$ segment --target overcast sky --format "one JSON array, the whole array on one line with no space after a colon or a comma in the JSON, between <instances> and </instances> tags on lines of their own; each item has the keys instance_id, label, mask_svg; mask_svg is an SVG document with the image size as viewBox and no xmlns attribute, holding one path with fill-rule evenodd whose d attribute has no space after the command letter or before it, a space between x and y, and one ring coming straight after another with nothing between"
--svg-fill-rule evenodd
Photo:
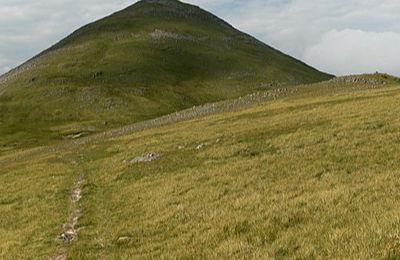
<instances>
[{"instance_id":1,"label":"overcast sky","mask_svg":"<svg viewBox=\"0 0 400 260\"><path fill-rule=\"evenodd\" d=\"M186 0L186 2L199 5L224 19L237 28L253 35L268 44L321 70L338 75L380 71L400 76L400 0L232 0ZM125 7L137 1L133 0L0 0L0 74L19 64L63 38L79 27Z\"/></svg>"}]
</instances>

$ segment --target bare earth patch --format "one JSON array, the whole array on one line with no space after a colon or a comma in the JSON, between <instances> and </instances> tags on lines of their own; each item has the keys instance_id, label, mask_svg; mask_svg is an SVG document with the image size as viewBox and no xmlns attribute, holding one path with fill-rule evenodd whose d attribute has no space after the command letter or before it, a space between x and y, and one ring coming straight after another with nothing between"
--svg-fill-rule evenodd
<instances>
[{"instance_id":1,"label":"bare earth patch","mask_svg":"<svg viewBox=\"0 0 400 260\"><path fill-rule=\"evenodd\" d=\"M82 173L79 177L71 194L71 205L72 211L69 219L68 222L63 225L64 232L58 237L58 239L66 242L70 242L76 239L78 231L79 231L76 227L81 216L82 212L82 210L80 209L78 204L82 197L82 186L84 182L84 173Z\"/></svg>"}]
</instances>

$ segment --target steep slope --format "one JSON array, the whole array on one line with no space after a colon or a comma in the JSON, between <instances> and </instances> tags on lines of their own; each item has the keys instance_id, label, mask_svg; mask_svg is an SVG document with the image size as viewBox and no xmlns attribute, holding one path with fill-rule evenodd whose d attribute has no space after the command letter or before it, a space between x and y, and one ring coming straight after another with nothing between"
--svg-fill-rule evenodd
<instances>
[{"instance_id":1,"label":"steep slope","mask_svg":"<svg viewBox=\"0 0 400 260\"><path fill-rule=\"evenodd\" d=\"M398 165L400 134L399 106L400 80L385 75L348 76L323 83L294 87L295 92L287 96L242 109L126 134L93 140L93 136L82 139L78 142L68 141L60 145L14 152L6 156L0 155L0 194L8 194L0 198L0 259L60 259L179 259L398 259L400 254L399 196L400 174ZM66 226L76 209L82 209L73 227L77 234L73 241L65 242L60 235L65 233ZM74 202L76 188L81 189L81 199ZM137 158L142 157L156 159L146 162L138 162ZM150 153L160 156L146 157Z\"/></svg>"},{"instance_id":2,"label":"steep slope","mask_svg":"<svg viewBox=\"0 0 400 260\"><path fill-rule=\"evenodd\" d=\"M332 77L320 72L286 55L235 29L225 22L200 8L173 0L144 0L126 9L84 27L20 67L5 75L0 80L0 145L11 147L26 145L28 140L31 145L40 143L45 140L84 134L151 118L206 102L236 97L250 92L288 85L321 81Z\"/></svg>"}]
</instances>

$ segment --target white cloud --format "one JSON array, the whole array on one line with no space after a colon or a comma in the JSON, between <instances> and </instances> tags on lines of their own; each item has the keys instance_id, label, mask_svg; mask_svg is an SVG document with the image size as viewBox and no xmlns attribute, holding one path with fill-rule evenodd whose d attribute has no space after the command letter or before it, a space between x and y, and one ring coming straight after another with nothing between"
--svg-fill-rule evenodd
<instances>
[{"instance_id":1,"label":"white cloud","mask_svg":"<svg viewBox=\"0 0 400 260\"><path fill-rule=\"evenodd\" d=\"M377 71L400 75L400 33L388 32L376 33L378 32L367 32L359 30L351 30L349 29L340 31L334 30L324 34L320 42L306 48L304 54L304 60L309 63L315 65L324 70L333 72L339 75L351 73L371 73Z\"/></svg>"},{"instance_id":2,"label":"white cloud","mask_svg":"<svg viewBox=\"0 0 400 260\"><path fill-rule=\"evenodd\" d=\"M400 46L397 39L400 34L400 28L398 24L400 9L400 1L386 0L249 0L240 2L232 1L229 9L224 8L216 9L218 14L225 18L241 30L252 33L265 42L277 48L318 68L331 73L344 74L350 74L375 71L377 70L394 74L400 76L400 66L395 57L400 58L399 51L395 46ZM350 53L353 61L349 63L345 57L349 57ZM208 0L194 0L194 2L203 2Z\"/></svg>"},{"instance_id":3,"label":"white cloud","mask_svg":"<svg viewBox=\"0 0 400 260\"><path fill-rule=\"evenodd\" d=\"M7 59L0 56L0 72L1 70L5 72L6 71L10 70L11 68L9 67L10 61Z\"/></svg>"},{"instance_id":4,"label":"white cloud","mask_svg":"<svg viewBox=\"0 0 400 260\"><path fill-rule=\"evenodd\" d=\"M15 67L45 49L46 49L78 28L86 24L125 7L129 5L132 1L122 0L116 0L112 1L104 0L88 0L84 1L78 0L38 0L34 1L26 0L0 0L0 74L8 71L10 67Z\"/></svg>"}]
</instances>

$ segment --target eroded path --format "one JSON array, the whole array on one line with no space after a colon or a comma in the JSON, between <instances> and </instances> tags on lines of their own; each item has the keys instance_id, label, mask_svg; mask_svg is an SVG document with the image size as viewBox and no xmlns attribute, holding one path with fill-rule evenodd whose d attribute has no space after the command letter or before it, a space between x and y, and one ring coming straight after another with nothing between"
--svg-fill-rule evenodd
<instances>
[{"instance_id":1,"label":"eroded path","mask_svg":"<svg viewBox=\"0 0 400 260\"><path fill-rule=\"evenodd\" d=\"M85 182L86 176L85 172L82 168L80 163L75 160L70 161L70 162L79 174L71 190L69 202L69 216L66 222L62 226L62 233L55 240L61 242L66 243L73 243L78 238L78 234L81 228L78 227L79 220L83 214L83 210L81 207L80 202L82 198L82 189ZM68 258L66 253L65 246L62 246L55 256L54 256L49 259L54 260L63 260Z\"/></svg>"},{"instance_id":2,"label":"eroded path","mask_svg":"<svg viewBox=\"0 0 400 260\"><path fill-rule=\"evenodd\" d=\"M64 232L57 238L60 240L67 242L71 242L76 239L79 230L76 227L78 223L80 217L82 213L82 211L79 206L79 201L81 200L82 196L82 186L84 182L84 173L81 173L77 182L76 182L74 187L71 193L71 207L72 209L69 220L63 225L63 228Z\"/></svg>"}]
</instances>

